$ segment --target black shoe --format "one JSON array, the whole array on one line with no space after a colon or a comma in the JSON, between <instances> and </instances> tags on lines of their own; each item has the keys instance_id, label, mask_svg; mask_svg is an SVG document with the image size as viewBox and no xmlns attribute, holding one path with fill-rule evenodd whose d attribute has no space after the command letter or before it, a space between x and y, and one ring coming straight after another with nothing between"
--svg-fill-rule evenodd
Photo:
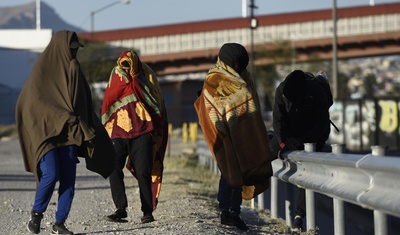
<instances>
[{"instance_id":1,"label":"black shoe","mask_svg":"<svg viewBox=\"0 0 400 235\"><path fill-rule=\"evenodd\" d=\"M243 231L248 231L249 229L249 228L240 217L239 215L235 215L227 211L223 211L221 214L221 224L231 227L235 227Z\"/></svg>"},{"instance_id":2,"label":"black shoe","mask_svg":"<svg viewBox=\"0 0 400 235\"><path fill-rule=\"evenodd\" d=\"M113 222L126 222L126 220L122 220L127 217L127 214L126 210L122 209L118 209L117 211L110 215L106 216L105 217L106 220Z\"/></svg>"},{"instance_id":3,"label":"black shoe","mask_svg":"<svg viewBox=\"0 0 400 235\"><path fill-rule=\"evenodd\" d=\"M229 226L234 226L234 224L231 214L227 211L222 211L220 216L221 224Z\"/></svg>"},{"instance_id":4,"label":"black shoe","mask_svg":"<svg viewBox=\"0 0 400 235\"><path fill-rule=\"evenodd\" d=\"M54 235L61 234L74 235L74 233L70 231L66 228L64 223L62 222L63 223L54 224L52 229L52 233L50 234Z\"/></svg>"},{"instance_id":5,"label":"black shoe","mask_svg":"<svg viewBox=\"0 0 400 235\"><path fill-rule=\"evenodd\" d=\"M303 229L303 218L300 216L295 216L295 218L292 228L292 232L301 232Z\"/></svg>"},{"instance_id":6,"label":"black shoe","mask_svg":"<svg viewBox=\"0 0 400 235\"><path fill-rule=\"evenodd\" d=\"M43 217L43 213L39 213L32 211L31 212L31 218L27 225L27 229L32 233L37 234L41 231L40 230L41 221Z\"/></svg>"},{"instance_id":7,"label":"black shoe","mask_svg":"<svg viewBox=\"0 0 400 235\"><path fill-rule=\"evenodd\" d=\"M149 223L155 221L153 215L151 214L146 214L141 218L141 222L144 223Z\"/></svg>"}]
</instances>

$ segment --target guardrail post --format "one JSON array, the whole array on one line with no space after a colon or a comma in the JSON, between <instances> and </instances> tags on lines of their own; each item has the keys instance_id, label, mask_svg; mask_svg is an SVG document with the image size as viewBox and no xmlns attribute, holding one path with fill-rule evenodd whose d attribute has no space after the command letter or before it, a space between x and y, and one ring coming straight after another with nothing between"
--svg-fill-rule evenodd
<instances>
[{"instance_id":1,"label":"guardrail post","mask_svg":"<svg viewBox=\"0 0 400 235\"><path fill-rule=\"evenodd\" d=\"M344 144L333 144L331 145L332 149L332 153L337 154L342 154L344 152L345 146Z\"/></svg>"},{"instance_id":2,"label":"guardrail post","mask_svg":"<svg viewBox=\"0 0 400 235\"><path fill-rule=\"evenodd\" d=\"M315 196L314 198L315 195L313 191L309 189L305 189L306 203L306 218L307 216L306 222L307 226L307 230L315 230ZM304 146L305 151L308 152L315 152L316 148L316 144L314 143L305 143Z\"/></svg>"},{"instance_id":3,"label":"guardrail post","mask_svg":"<svg viewBox=\"0 0 400 235\"><path fill-rule=\"evenodd\" d=\"M310 230L315 230L315 196L314 198L315 194L311 189L305 189L306 199L306 214L307 220L306 218L307 231Z\"/></svg>"},{"instance_id":4,"label":"guardrail post","mask_svg":"<svg viewBox=\"0 0 400 235\"><path fill-rule=\"evenodd\" d=\"M337 235L345 235L345 206L343 201L339 199L335 198L333 198L334 210L334 234Z\"/></svg>"},{"instance_id":5,"label":"guardrail post","mask_svg":"<svg viewBox=\"0 0 400 235\"><path fill-rule=\"evenodd\" d=\"M262 210L265 209L264 206L264 193L259 193L261 194L257 195L258 209Z\"/></svg>"},{"instance_id":6,"label":"guardrail post","mask_svg":"<svg viewBox=\"0 0 400 235\"><path fill-rule=\"evenodd\" d=\"M278 218L278 178L274 176L272 176L271 179L271 192L270 196L271 212L271 217L274 218Z\"/></svg>"},{"instance_id":7,"label":"guardrail post","mask_svg":"<svg viewBox=\"0 0 400 235\"><path fill-rule=\"evenodd\" d=\"M374 234L377 235L387 235L388 233L388 226L387 215L384 213L380 211L376 210L374 210ZM386 148L383 148L385 147L374 145L376 146L371 146L372 154L372 155L377 156L385 156L386 152Z\"/></svg>"},{"instance_id":8,"label":"guardrail post","mask_svg":"<svg viewBox=\"0 0 400 235\"><path fill-rule=\"evenodd\" d=\"M372 155L377 156L385 156L386 154L386 148L382 146L374 145L375 146L371 146Z\"/></svg>"},{"instance_id":9,"label":"guardrail post","mask_svg":"<svg viewBox=\"0 0 400 235\"><path fill-rule=\"evenodd\" d=\"M307 152L315 152L316 150L316 144L314 143L304 143L304 150Z\"/></svg>"},{"instance_id":10,"label":"guardrail post","mask_svg":"<svg viewBox=\"0 0 400 235\"><path fill-rule=\"evenodd\" d=\"M285 183L285 189L286 193L285 200L285 216L286 226L287 224L290 228L292 225L292 219L294 216L294 208L293 204L294 200L294 185L289 183Z\"/></svg>"},{"instance_id":11,"label":"guardrail post","mask_svg":"<svg viewBox=\"0 0 400 235\"><path fill-rule=\"evenodd\" d=\"M377 235L387 235L388 233L387 216L383 213L377 210L374 210L374 234Z\"/></svg>"},{"instance_id":12,"label":"guardrail post","mask_svg":"<svg viewBox=\"0 0 400 235\"><path fill-rule=\"evenodd\" d=\"M345 206L344 201L336 198L333 198L334 214L334 234L337 235L345 235ZM337 154L342 154L344 150L344 145L338 144L333 144L331 145L332 149L332 153Z\"/></svg>"}]
</instances>

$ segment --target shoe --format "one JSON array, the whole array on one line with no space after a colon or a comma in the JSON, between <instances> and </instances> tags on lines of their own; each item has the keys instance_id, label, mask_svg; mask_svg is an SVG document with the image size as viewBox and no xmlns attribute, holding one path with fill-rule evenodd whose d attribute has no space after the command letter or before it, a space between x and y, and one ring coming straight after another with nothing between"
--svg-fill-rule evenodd
<instances>
[{"instance_id":1,"label":"shoe","mask_svg":"<svg viewBox=\"0 0 400 235\"><path fill-rule=\"evenodd\" d=\"M144 223L149 223L155 221L153 215L151 214L146 214L141 218L141 222Z\"/></svg>"},{"instance_id":2,"label":"shoe","mask_svg":"<svg viewBox=\"0 0 400 235\"><path fill-rule=\"evenodd\" d=\"M37 234L41 231L40 230L41 221L43 217L43 213L39 213L37 212L31 211L31 218L28 223L27 226L28 231L32 232L31 233Z\"/></svg>"},{"instance_id":3,"label":"shoe","mask_svg":"<svg viewBox=\"0 0 400 235\"><path fill-rule=\"evenodd\" d=\"M295 215L295 219L292 227L292 232L301 232L303 229L303 219L302 217L297 215L296 217Z\"/></svg>"},{"instance_id":4,"label":"shoe","mask_svg":"<svg viewBox=\"0 0 400 235\"><path fill-rule=\"evenodd\" d=\"M243 231L247 231L250 229L240 217L239 215L235 215L227 211L223 211L221 214L221 224L231 227L235 227Z\"/></svg>"},{"instance_id":5,"label":"shoe","mask_svg":"<svg viewBox=\"0 0 400 235\"><path fill-rule=\"evenodd\" d=\"M54 235L61 234L74 235L74 233L70 231L66 228L64 223L63 222L61 223L54 224L52 230L51 234Z\"/></svg>"},{"instance_id":6,"label":"shoe","mask_svg":"<svg viewBox=\"0 0 400 235\"><path fill-rule=\"evenodd\" d=\"M122 220L127 217L127 213L125 209L118 209L117 211L110 215L106 216L105 217L106 220L113 222L125 222L125 220Z\"/></svg>"}]
</instances>

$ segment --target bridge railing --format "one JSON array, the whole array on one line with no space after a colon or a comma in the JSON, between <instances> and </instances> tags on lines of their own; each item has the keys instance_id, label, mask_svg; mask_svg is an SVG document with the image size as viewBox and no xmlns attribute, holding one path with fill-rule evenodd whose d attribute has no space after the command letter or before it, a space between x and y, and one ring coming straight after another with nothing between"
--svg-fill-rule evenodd
<instances>
[{"instance_id":1,"label":"bridge railing","mask_svg":"<svg viewBox=\"0 0 400 235\"><path fill-rule=\"evenodd\" d=\"M335 235L345 234L345 216L344 201L349 202L374 211L374 229L376 235L388 235L388 225L387 221L388 215L400 217L400 157L390 156L384 156L385 150L378 146L372 146L372 154L342 154L342 146L332 146L333 153L315 152L315 144L305 144L305 151L288 151L283 154L284 160L277 159L272 162L274 175L271 179L271 217L277 218L278 190L277 184L279 180L298 186L306 190L306 209L307 217L306 224L307 230L315 230L315 206L314 193L321 193L333 199L334 222ZM216 171L216 166L212 156L206 145L200 141L197 147L197 153L201 164L205 165ZM285 219L288 225L291 225L290 209L285 208ZM263 195L258 195L257 200L259 210L264 208ZM292 193L286 192L286 201L291 205L294 198Z\"/></svg>"}]
</instances>

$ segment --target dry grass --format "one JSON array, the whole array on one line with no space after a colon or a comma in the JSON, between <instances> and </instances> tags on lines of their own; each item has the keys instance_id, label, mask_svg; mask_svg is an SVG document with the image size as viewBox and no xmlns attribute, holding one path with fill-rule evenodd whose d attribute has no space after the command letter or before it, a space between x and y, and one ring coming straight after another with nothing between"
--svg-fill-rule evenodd
<instances>
[{"instance_id":1,"label":"dry grass","mask_svg":"<svg viewBox=\"0 0 400 235\"><path fill-rule=\"evenodd\" d=\"M13 137L17 135L17 131L16 126L15 124L10 124L8 125L0 125L0 139L4 137Z\"/></svg>"}]
</instances>

